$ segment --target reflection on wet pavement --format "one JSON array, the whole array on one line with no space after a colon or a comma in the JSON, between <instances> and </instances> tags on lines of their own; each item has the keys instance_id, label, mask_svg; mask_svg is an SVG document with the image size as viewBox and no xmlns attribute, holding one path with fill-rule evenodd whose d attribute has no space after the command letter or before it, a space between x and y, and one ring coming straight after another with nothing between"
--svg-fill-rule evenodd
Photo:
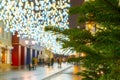
<instances>
[{"instance_id":1,"label":"reflection on wet pavement","mask_svg":"<svg viewBox=\"0 0 120 80\"><path fill-rule=\"evenodd\" d=\"M36 70L31 71L33 70L30 71L26 70L22 72L23 71L15 72L10 72L12 73L8 72L10 73L4 75L0 75L0 80L42 80L43 77L51 72L52 72L52 70L48 71L46 66L43 70L43 68L40 68ZM45 74L45 72L46 72L46 73ZM40 76L39 77L39 75L40 75ZM42 76L42 77L41 78L41 76Z\"/></svg>"},{"instance_id":2,"label":"reflection on wet pavement","mask_svg":"<svg viewBox=\"0 0 120 80\"><path fill-rule=\"evenodd\" d=\"M73 67L61 72L62 73L59 73L53 76L46 79L43 80L82 80L82 77L77 75L74 75L81 69L77 66L73 66Z\"/></svg>"},{"instance_id":3,"label":"reflection on wet pavement","mask_svg":"<svg viewBox=\"0 0 120 80\"><path fill-rule=\"evenodd\" d=\"M56 72L60 70L60 67L59 69L56 63L55 66L56 67L52 67L44 66L45 67L42 66L36 69L37 70L32 70L30 71L26 69L24 70L15 71L9 72L5 74L1 74L0 72L0 80L83 80L81 78L83 77L76 75L75 74L81 70L80 67L76 66L74 66L70 68L64 70L64 71L56 73L55 75L49 76L47 77L45 76L53 73L56 71ZM62 68L65 68L66 65L69 65L67 64L65 65L63 65Z\"/></svg>"},{"instance_id":4,"label":"reflection on wet pavement","mask_svg":"<svg viewBox=\"0 0 120 80\"><path fill-rule=\"evenodd\" d=\"M62 64L62 66L65 66L63 68L59 69L57 65L58 64L53 64L56 66L52 67L45 66L43 67L44 66L39 66L36 70L32 70L30 71L27 69L12 71L4 73L0 72L0 80L41 80L45 77L50 75L60 70L68 67L70 65L66 64Z\"/></svg>"}]
</instances>

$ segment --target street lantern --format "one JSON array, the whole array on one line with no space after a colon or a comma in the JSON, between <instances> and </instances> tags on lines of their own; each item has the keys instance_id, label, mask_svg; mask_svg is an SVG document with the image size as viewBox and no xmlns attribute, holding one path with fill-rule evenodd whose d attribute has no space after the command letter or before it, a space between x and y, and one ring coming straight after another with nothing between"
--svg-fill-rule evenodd
<instances>
[{"instance_id":1,"label":"street lantern","mask_svg":"<svg viewBox=\"0 0 120 80\"><path fill-rule=\"evenodd\" d=\"M30 42L27 40L25 40L25 44L28 44Z\"/></svg>"},{"instance_id":2,"label":"street lantern","mask_svg":"<svg viewBox=\"0 0 120 80\"><path fill-rule=\"evenodd\" d=\"M34 45L35 45L36 42L34 40L30 39L28 40L27 38L25 41L25 44L29 46L30 47Z\"/></svg>"}]
</instances>

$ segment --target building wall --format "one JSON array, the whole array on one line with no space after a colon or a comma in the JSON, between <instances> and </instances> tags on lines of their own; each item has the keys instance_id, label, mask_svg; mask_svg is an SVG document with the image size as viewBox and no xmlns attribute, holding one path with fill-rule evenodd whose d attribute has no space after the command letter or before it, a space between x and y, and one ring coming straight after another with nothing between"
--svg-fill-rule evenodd
<instances>
[{"instance_id":1,"label":"building wall","mask_svg":"<svg viewBox=\"0 0 120 80\"><path fill-rule=\"evenodd\" d=\"M70 15L69 18L69 25L71 28L80 26L84 26L83 25L79 25L78 22L78 18L79 14L75 14L77 15ZM81 5L84 1L85 0L70 0L71 7L73 7Z\"/></svg>"},{"instance_id":2,"label":"building wall","mask_svg":"<svg viewBox=\"0 0 120 80\"><path fill-rule=\"evenodd\" d=\"M19 46L18 45L14 45L14 49L12 51L12 65L15 66L19 66L19 53L18 55L19 51Z\"/></svg>"},{"instance_id":3,"label":"building wall","mask_svg":"<svg viewBox=\"0 0 120 80\"><path fill-rule=\"evenodd\" d=\"M25 57L24 59L25 54L25 50L24 46L21 46L21 65L24 65L25 63Z\"/></svg>"},{"instance_id":4,"label":"building wall","mask_svg":"<svg viewBox=\"0 0 120 80\"><path fill-rule=\"evenodd\" d=\"M16 36L18 35L17 31L12 37L12 44L14 48L13 47L12 54L12 65L16 67L28 65L31 63L33 57L36 57L37 59L37 57L40 53L42 51L43 47L42 47L38 44L31 44L32 38L31 40L26 38L22 39L24 38ZM30 42L27 44L26 43L25 44L26 40Z\"/></svg>"},{"instance_id":5,"label":"building wall","mask_svg":"<svg viewBox=\"0 0 120 80\"><path fill-rule=\"evenodd\" d=\"M48 49L45 48L43 51L43 54L46 54L46 58L50 58L50 59L54 57L53 53Z\"/></svg>"},{"instance_id":6,"label":"building wall","mask_svg":"<svg viewBox=\"0 0 120 80\"><path fill-rule=\"evenodd\" d=\"M11 64L11 51L13 47L12 48L11 34L9 31L7 32L4 31L5 26L3 22L3 21L0 20L0 63ZM3 62L2 63L3 57L5 61ZM4 57L2 56L5 55Z\"/></svg>"},{"instance_id":7,"label":"building wall","mask_svg":"<svg viewBox=\"0 0 120 80\"><path fill-rule=\"evenodd\" d=\"M13 34L12 37L12 47L13 45L12 54L12 66L19 66L20 63L19 58L19 53L20 55L19 50L19 38L17 36L17 31L14 36Z\"/></svg>"}]
</instances>

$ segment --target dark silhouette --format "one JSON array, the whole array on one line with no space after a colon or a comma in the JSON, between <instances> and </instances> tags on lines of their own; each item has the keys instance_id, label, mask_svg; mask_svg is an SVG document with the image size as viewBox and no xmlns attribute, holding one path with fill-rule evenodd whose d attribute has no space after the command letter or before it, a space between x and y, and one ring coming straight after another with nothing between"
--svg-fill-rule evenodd
<instances>
[{"instance_id":1,"label":"dark silhouette","mask_svg":"<svg viewBox=\"0 0 120 80\"><path fill-rule=\"evenodd\" d=\"M55 65L54 64L54 58L51 58L51 66Z\"/></svg>"},{"instance_id":2,"label":"dark silhouette","mask_svg":"<svg viewBox=\"0 0 120 80\"><path fill-rule=\"evenodd\" d=\"M58 68L61 68L62 60L61 56L60 58L57 59L58 64Z\"/></svg>"}]
</instances>

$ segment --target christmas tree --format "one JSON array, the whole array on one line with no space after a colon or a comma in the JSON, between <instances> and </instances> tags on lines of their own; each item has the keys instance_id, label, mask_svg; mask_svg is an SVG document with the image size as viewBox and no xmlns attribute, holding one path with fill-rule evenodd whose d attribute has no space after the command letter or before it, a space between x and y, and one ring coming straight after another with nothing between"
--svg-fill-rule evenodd
<instances>
[{"instance_id":1,"label":"christmas tree","mask_svg":"<svg viewBox=\"0 0 120 80\"><path fill-rule=\"evenodd\" d=\"M46 27L46 31L52 30L55 34L63 34L68 39L61 37L60 36L57 40L62 42L63 48L69 48L72 50L74 50L79 53L82 52L86 53L86 57L82 58L78 58L85 64L83 64L85 68L87 69L77 74L84 76L84 79L82 80L120 80L120 1L118 0L92 0L85 2L81 5L76 7L71 7L69 13L70 15L74 15L75 14L79 15L78 19L78 23L81 24L86 24L86 28L88 29L75 28L65 29L61 29L54 27L55 28L48 26L50 27Z\"/></svg>"}]
</instances>

